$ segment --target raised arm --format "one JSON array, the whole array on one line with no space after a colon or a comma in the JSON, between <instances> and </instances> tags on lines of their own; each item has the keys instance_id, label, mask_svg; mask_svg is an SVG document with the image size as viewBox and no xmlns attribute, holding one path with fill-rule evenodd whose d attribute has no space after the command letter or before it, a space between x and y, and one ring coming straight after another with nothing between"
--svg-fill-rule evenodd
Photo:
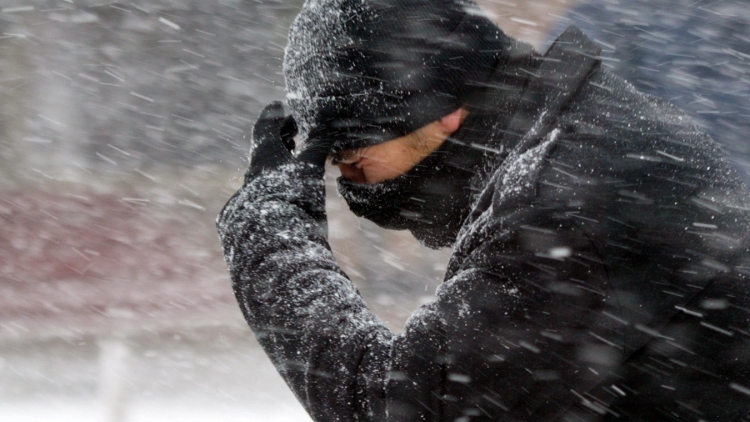
<instances>
[{"instance_id":1,"label":"raised arm","mask_svg":"<svg viewBox=\"0 0 750 422\"><path fill-rule=\"evenodd\" d=\"M498 418L518 401L519 390L533 381L528 362L537 358L525 324L523 309L535 299L534 285L525 283L522 275L539 280L539 273L512 274L512 280L499 279L491 268L472 266L457 271L438 291L438 300L419 309L408 321L404 334L394 337L371 313L348 278L337 265L317 222L325 219L323 168L296 160L281 147L282 118L277 107L265 110L254 132L255 145L245 184L219 215L218 228L238 301L247 321L274 364L313 418L319 421L387 420L392 421L451 420L480 413ZM506 236L495 236L497 252L505 249ZM514 250L507 249L508 263L513 265Z\"/></svg>"},{"instance_id":2,"label":"raised arm","mask_svg":"<svg viewBox=\"0 0 750 422\"><path fill-rule=\"evenodd\" d=\"M518 233L495 231L483 246L485 265L474 261L455 271L439 290L437 300L419 309L409 320L403 335L393 336L368 309L352 284L338 266L316 221L325 220L323 208L324 195L323 168L294 160L285 150L267 148L268 134L279 133L282 124L277 109L267 109L255 130L255 146L245 185L228 203L219 217L218 228L237 298L246 319L274 364L313 418L319 421L387 420L391 421L454 420L464 417L501 418L513 409L534 409L534 404L519 406L533 388L539 390L538 400L545 400L550 392L538 386L539 380L546 381L560 368L539 356L539 339L554 343L562 334L548 321L530 318L532 305L544 297L550 267L524 265L535 254L517 246ZM589 244L574 224L557 233L585 246ZM568 316L558 321L561 326L570 325ZM569 374L560 372L555 379L567 378ZM561 260L552 262L569 266L570 261Z\"/></svg>"},{"instance_id":3,"label":"raised arm","mask_svg":"<svg viewBox=\"0 0 750 422\"><path fill-rule=\"evenodd\" d=\"M219 217L218 228L238 301L247 321L274 364L313 418L318 421L390 420L399 421L481 419L489 420L532 413L554 396L568 404L571 393L564 385L578 386L599 379L590 371L583 371L575 361L577 352L602 341L580 329L578 321L604 300L600 288L574 285L563 275L575 278L602 271L588 238L574 219L547 220L548 210L532 207L534 190L527 190L504 204L519 211L500 218L495 214L471 226L480 232L467 236L480 244L464 257L459 247L453 259L461 261L438 291L438 300L419 309L408 321L404 334L394 337L371 313L348 278L337 265L317 222L325 220L323 168L295 160L283 147L278 134L284 130L279 108L267 108L255 129L253 154L244 186L228 203ZM534 180L534 173L510 173Z\"/></svg>"},{"instance_id":4,"label":"raised arm","mask_svg":"<svg viewBox=\"0 0 750 422\"><path fill-rule=\"evenodd\" d=\"M389 353L390 333L366 307L352 283L336 264L318 222L325 219L323 167L296 160L283 146L279 134L283 129L283 111L278 103L266 108L255 128L253 153L245 184L221 211L217 225L237 300L246 319L260 343L298 398L315 420L366 420L377 398L382 395L384 366Z\"/></svg>"}]
</instances>

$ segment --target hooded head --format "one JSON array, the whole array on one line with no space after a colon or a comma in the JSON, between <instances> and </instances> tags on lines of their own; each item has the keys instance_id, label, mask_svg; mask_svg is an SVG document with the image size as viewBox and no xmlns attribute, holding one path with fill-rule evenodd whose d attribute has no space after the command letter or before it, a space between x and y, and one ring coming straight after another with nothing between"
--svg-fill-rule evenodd
<instances>
[{"instance_id":1,"label":"hooded head","mask_svg":"<svg viewBox=\"0 0 750 422\"><path fill-rule=\"evenodd\" d=\"M500 29L485 17L471 0L307 0L291 28L284 61L284 71L288 92L288 101L304 142L313 144L321 139L332 145L330 152L362 148L406 135L457 110L484 87L510 40ZM390 229L409 229L424 243L434 247L445 246L455 239L456 225L460 220L456 207L466 207L467 174L464 161L458 174L446 170L445 158L453 155L456 144L439 150L404 176L371 186L340 180L339 189L355 213ZM420 205L419 210L409 210L403 199ZM480 154L474 154L473 165Z\"/></svg>"},{"instance_id":2,"label":"hooded head","mask_svg":"<svg viewBox=\"0 0 750 422\"><path fill-rule=\"evenodd\" d=\"M284 62L284 73L287 85L289 103L303 139L334 139L334 150L359 148L402 136L455 111L478 86L472 82L485 81L493 70L499 53L507 45L507 38L498 27L481 15L475 3L465 0L307 0L291 27Z\"/></svg>"}]
</instances>

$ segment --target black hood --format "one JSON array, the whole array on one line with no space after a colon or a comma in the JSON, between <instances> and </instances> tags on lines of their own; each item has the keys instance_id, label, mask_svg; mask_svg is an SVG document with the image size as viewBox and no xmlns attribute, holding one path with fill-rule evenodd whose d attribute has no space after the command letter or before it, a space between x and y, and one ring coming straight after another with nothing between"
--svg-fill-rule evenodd
<instances>
[{"instance_id":1,"label":"black hood","mask_svg":"<svg viewBox=\"0 0 750 422\"><path fill-rule=\"evenodd\" d=\"M528 81L528 76L538 65L538 54L525 44L512 43L491 77L476 84L482 88L463 105L470 113L459 129L438 149L402 176L375 184L356 183L341 177L338 181L339 191L355 215L366 218L387 229L400 230L408 229L423 244L434 249L451 246L479 193L486 183L488 176L501 162L514 145L506 145L508 137L503 136Z\"/></svg>"},{"instance_id":2,"label":"black hood","mask_svg":"<svg viewBox=\"0 0 750 422\"><path fill-rule=\"evenodd\" d=\"M444 116L461 106L476 89L469 81L486 80L492 72L498 56L505 48L510 39L484 15L472 0L307 0L291 27L284 60L284 73L288 91L288 102L305 144L332 140L334 150L357 149L402 136Z\"/></svg>"}]
</instances>

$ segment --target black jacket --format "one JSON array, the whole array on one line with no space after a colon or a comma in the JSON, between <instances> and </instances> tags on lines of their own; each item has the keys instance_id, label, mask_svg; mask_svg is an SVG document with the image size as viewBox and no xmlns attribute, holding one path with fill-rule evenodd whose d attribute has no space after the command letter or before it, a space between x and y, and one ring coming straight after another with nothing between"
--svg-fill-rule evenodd
<instances>
[{"instance_id":1,"label":"black jacket","mask_svg":"<svg viewBox=\"0 0 750 422\"><path fill-rule=\"evenodd\" d=\"M709 137L672 105L634 90L631 85L599 68L598 49L577 29L571 28L555 43L531 73L510 123L486 135L512 148L499 156L455 243L447 274L435 301L414 312L402 335L394 335L372 314L336 263L306 206L311 195L322 201L323 181L310 167L288 165L248 182L221 212L218 226L238 301L250 326L283 377L316 421L502 421L707 420L737 421L750 419L750 295L745 274L749 271L750 205L747 191Z\"/></svg>"}]
</instances>

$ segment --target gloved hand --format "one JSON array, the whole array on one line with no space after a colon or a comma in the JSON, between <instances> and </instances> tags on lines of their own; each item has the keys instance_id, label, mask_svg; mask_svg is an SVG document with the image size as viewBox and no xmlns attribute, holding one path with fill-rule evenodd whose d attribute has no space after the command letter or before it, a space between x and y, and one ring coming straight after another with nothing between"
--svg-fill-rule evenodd
<instances>
[{"instance_id":1,"label":"gloved hand","mask_svg":"<svg viewBox=\"0 0 750 422\"><path fill-rule=\"evenodd\" d=\"M308 142L306 148L302 150L296 158L291 154L295 147L294 137L297 133L297 126L292 116L284 116L284 108L280 102L275 101L265 107L253 129L253 148L250 159L250 165L245 175L246 182L259 175L262 171L276 168L284 164L296 161L306 162L322 168L328 156L332 142L325 140L317 140L313 142Z\"/></svg>"},{"instance_id":2,"label":"gloved hand","mask_svg":"<svg viewBox=\"0 0 750 422\"><path fill-rule=\"evenodd\" d=\"M333 139L324 138L320 138L316 136L315 132L312 132L308 140L304 149L298 154L297 158L301 161L310 163L317 166L324 167L325 162L331 152L331 150L333 143Z\"/></svg>"},{"instance_id":3,"label":"gloved hand","mask_svg":"<svg viewBox=\"0 0 750 422\"><path fill-rule=\"evenodd\" d=\"M304 150L296 158L292 155L295 145L293 138L297 132L297 125L291 116L285 116L282 104L277 101L266 106L262 112L253 129L253 146L250 155L250 164L245 174L245 185L255 185L254 191L261 191L266 194L287 198L291 202L306 209L309 215L313 217L325 235L327 231L325 214L324 193L317 194L310 190L319 185L322 189L323 169L328 152L326 147L318 142L308 143L309 147ZM262 174L274 172L274 176L264 181Z\"/></svg>"},{"instance_id":4,"label":"gloved hand","mask_svg":"<svg viewBox=\"0 0 750 422\"><path fill-rule=\"evenodd\" d=\"M259 175L265 170L270 170L295 160L291 153L295 147L294 137L297 133L297 127L292 115L284 117L284 108L280 102L275 101L265 107L255 125L253 131L253 145L250 160L250 164L245 176L245 183Z\"/></svg>"}]
</instances>

